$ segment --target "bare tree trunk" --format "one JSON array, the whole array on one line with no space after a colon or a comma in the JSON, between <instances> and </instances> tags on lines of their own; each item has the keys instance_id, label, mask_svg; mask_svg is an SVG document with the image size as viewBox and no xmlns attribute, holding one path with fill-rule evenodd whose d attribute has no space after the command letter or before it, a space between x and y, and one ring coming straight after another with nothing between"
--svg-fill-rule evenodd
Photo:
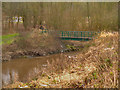
<instances>
[{"instance_id":1,"label":"bare tree trunk","mask_svg":"<svg viewBox=\"0 0 120 90\"><path fill-rule=\"evenodd\" d=\"M88 32L90 29L90 20L89 9L89 3L87 1L87 9L88 21Z\"/></svg>"},{"instance_id":2,"label":"bare tree trunk","mask_svg":"<svg viewBox=\"0 0 120 90\"><path fill-rule=\"evenodd\" d=\"M14 24L12 16L11 18L11 28L12 30L14 28Z\"/></svg>"},{"instance_id":3,"label":"bare tree trunk","mask_svg":"<svg viewBox=\"0 0 120 90\"><path fill-rule=\"evenodd\" d=\"M19 15L18 17L17 25L17 29L18 29L19 23Z\"/></svg>"},{"instance_id":4,"label":"bare tree trunk","mask_svg":"<svg viewBox=\"0 0 120 90\"><path fill-rule=\"evenodd\" d=\"M37 17L35 15L33 18L33 28L35 28L37 23Z\"/></svg>"},{"instance_id":5,"label":"bare tree trunk","mask_svg":"<svg viewBox=\"0 0 120 90\"><path fill-rule=\"evenodd\" d=\"M11 28L11 24L10 20L11 20L9 16L8 28L9 31Z\"/></svg>"},{"instance_id":6,"label":"bare tree trunk","mask_svg":"<svg viewBox=\"0 0 120 90\"><path fill-rule=\"evenodd\" d=\"M23 16L23 24L25 29L27 29L27 17L25 16Z\"/></svg>"}]
</instances>

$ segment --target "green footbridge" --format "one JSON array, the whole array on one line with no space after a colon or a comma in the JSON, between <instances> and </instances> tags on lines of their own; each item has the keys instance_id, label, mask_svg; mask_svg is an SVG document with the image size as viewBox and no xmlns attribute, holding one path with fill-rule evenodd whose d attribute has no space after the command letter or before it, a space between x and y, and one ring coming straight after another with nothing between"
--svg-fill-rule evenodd
<instances>
[{"instance_id":1,"label":"green footbridge","mask_svg":"<svg viewBox=\"0 0 120 90\"><path fill-rule=\"evenodd\" d=\"M55 31L56 34L57 32L58 37L62 39L63 40L71 40L84 41L88 41L94 39L92 38L96 38L94 37L100 32L88 31ZM18 33L13 33L15 34L12 34L0 36L0 45L5 44L9 44L13 42L16 36L20 36L19 35ZM50 30L44 30L39 33L43 32L41 33L48 33L52 31ZM52 34L54 33L49 33Z\"/></svg>"},{"instance_id":2,"label":"green footbridge","mask_svg":"<svg viewBox=\"0 0 120 90\"><path fill-rule=\"evenodd\" d=\"M99 32L91 31L59 31L57 32L59 36L62 40L71 40L84 41L88 41L93 39ZM42 33L46 33L47 31L48 30L44 30L43 32L42 30Z\"/></svg>"}]
</instances>

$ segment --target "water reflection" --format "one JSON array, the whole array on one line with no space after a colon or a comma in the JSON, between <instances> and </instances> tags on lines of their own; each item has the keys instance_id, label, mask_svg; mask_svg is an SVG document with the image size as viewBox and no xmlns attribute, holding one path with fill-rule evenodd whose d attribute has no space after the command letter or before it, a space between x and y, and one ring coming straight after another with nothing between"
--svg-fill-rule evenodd
<instances>
[{"instance_id":1,"label":"water reflection","mask_svg":"<svg viewBox=\"0 0 120 90\"><path fill-rule=\"evenodd\" d=\"M2 79L3 85L8 85L6 84L12 83L18 80L18 72L13 70L11 71L7 70L7 72L2 74Z\"/></svg>"},{"instance_id":2,"label":"water reflection","mask_svg":"<svg viewBox=\"0 0 120 90\"><path fill-rule=\"evenodd\" d=\"M53 58L57 58L59 56L57 55L49 55L51 56L47 56L36 58L31 58L27 59L29 58L11 60L12 61L4 62L2 64L2 79L3 85L6 85L13 82L18 80L24 82L25 82L31 78L29 77L35 76L36 73L39 73L41 67L45 67L48 59L50 62Z\"/></svg>"}]
</instances>

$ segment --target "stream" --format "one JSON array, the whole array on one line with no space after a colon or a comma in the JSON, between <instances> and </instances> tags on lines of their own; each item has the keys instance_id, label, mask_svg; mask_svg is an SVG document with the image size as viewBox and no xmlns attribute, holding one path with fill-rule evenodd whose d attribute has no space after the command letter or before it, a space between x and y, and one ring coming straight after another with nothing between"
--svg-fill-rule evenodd
<instances>
[{"instance_id":1,"label":"stream","mask_svg":"<svg viewBox=\"0 0 120 90\"><path fill-rule=\"evenodd\" d=\"M40 70L40 67L46 67L47 65L47 59L50 63L53 59L54 60L60 57L61 54L59 53L60 54L56 54L45 56L43 56L31 58L23 58L15 59L10 61L4 62L2 62L2 80L3 86L11 83L17 79L19 81L24 82L28 81L29 77L36 73ZM64 53L65 55L74 56L78 54L79 52L80 51L76 51L74 52L70 52Z\"/></svg>"}]
</instances>

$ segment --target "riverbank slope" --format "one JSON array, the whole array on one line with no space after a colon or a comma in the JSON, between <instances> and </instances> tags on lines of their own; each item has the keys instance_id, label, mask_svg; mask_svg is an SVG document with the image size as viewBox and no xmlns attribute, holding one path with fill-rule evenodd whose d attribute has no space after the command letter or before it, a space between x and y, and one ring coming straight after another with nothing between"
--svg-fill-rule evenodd
<instances>
[{"instance_id":1,"label":"riverbank slope","mask_svg":"<svg viewBox=\"0 0 120 90\"><path fill-rule=\"evenodd\" d=\"M38 29L34 29L31 31L27 32L17 33L18 35L14 37L9 38L9 37L7 36L11 36L10 35L6 35L8 38L6 38L5 39L7 43L3 43L2 48L3 46L2 51L2 61L7 61L17 58L25 57L23 58L34 57L43 56L51 54L66 52L71 51L77 50L81 50L84 45L85 44L82 44L76 41L72 42L73 41L65 41L67 40L63 41L61 40L56 33L57 32L52 31L49 33L43 33L39 30ZM14 35L13 33L12 37Z\"/></svg>"},{"instance_id":2,"label":"riverbank slope","mask_svg":"<svg viewBox=\"0 0 120 90\"><path fill-rule=\"evenodd\" d=\"M27 83L23 83L18 81L13 83L13 84L7 86L4 88L117 88L118 86L118 32L112 33L108 33L104 32L100 34L100 36L93 41L92 40L92 44L86 52L82 54L77 53L79 54L77 56L73 57L62 55L61 54L61 58L59 58L51 63L48 62L48 63L47 67L43 69L42 73L36 76L37 78Z\"/></svg>"}]
</instances>

